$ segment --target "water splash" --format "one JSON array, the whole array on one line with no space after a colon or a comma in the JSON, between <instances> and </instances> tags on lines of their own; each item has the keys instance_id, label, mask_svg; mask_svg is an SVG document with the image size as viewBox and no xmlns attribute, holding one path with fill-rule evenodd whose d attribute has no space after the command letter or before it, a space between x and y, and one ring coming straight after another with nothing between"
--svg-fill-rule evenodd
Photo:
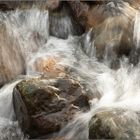
<instances>
[{"instance_id":1,"label":"water splash","mask_svg":"<svg viewBox=\"0 0 140 140\"><path fill-rule=\"evenodd\" d=\"M18 123L15 119L15 114L13 106L13 99L12 101L13 97L13 93L12 95L13 89L17 83L21 81L22 80L17 80L10 84L6 85L2 88L0 90L0 138L1 140L8 139L10 140L19 139L23 140L24 138L24 136L21 131L19 127Z\"/></svg>"}]
</instances>

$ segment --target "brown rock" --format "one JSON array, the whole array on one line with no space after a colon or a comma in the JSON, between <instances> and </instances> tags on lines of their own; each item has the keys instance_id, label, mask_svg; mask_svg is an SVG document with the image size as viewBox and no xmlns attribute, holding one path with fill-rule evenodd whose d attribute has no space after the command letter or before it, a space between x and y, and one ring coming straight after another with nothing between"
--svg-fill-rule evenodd
<instances>
[{"instance_id":1,"label":"brown rock","mask_svg":"<svg viewBox=\"0 0 140 140\"><path fill-rule=\"evenodd\" d=\"M83 27L75 20L74 21L73 15L69 6L66 1L62 1L60 4L59 8L56 8L58 9L51 11L50 9L49 14L50 26L49 31L50 29L50 35L54 36L58 38L60 38L67 39L69 35L81 35L84 31Z\"/></svg>"},{"instance_id":2,"label":"brown rock","mask_svg":"<svg viewBox=\"0 0 140 140\"><path fill-rule=\"evenodd\" d=\"M47 58L39 58L35 61L34 66L36 71L46 74L48 74L50 78L51 77L57 77L62 74L65 75L66 73L66 71L64 67L59 64L58 64L61 60L61 58L57 57L52 57L54 56Z\"/></svg>"},{"instance_id":3,"label":"brown rock","mask_svg":"<svg viewBox=\"0 0 140 140\"><path fill-rule=\"evenodd\" d=\"M7 31L6 26L5 24L1 22L0 25L0 85L2 85L11 80L18 76L16 75L24 74L25 70L25 64L23 56L20 49L18 41L13 37L8 34Z\"/></svg>"},{"instance_id":4,"label":"brown rock","mask_svg":"<svg viewBox=\"0 0 140 140\"><path fill-rule=\"evenodd\" d=\"M95 1L77 0L70 0L72 1L68 1L68 3L70 6L72 10L73 14L78 22L79 23L88 31L90 28L94 28L100 24L107 18L113 15L113 13L118 14L119 10L117 8L118 5L116 4L120 3L119 1L103 0L99 1ZM130 6L129 7L127 3L123 8L124 12L126 9L127 14L133 14L134 10L138 8L140 4L139 0L122 0L125 2L130 4ZM114 3L115 7L114 8L110 7L107 5L109 2Z\"/></svg>"},{"instance_id":5,"label":"brown rock","mask_svg":"<svg viewBox=\"0 0 140 140\"><path fill-rule=\"evenodd\" d=\"M101 111L92 117L92 118L89 124L89 139L139 139L140 137L140 133L139 135L140 129L138 117L136 113L132 111L130 111L119 109L113 109L111 110L105 110Z\"/></svg>"},{"instance_id":6,"label":"brown rock","mask_svg":"<svg viewBox=\"0 0 140 140\"><path fill-rule=\"evenodd\" d=\"M81 23L82 26L86 28L86 30L90 30L88 29L93 28L98 25L108 16L106 12L104 12L105 8L104 5L102 5L103 2L102 1L98 2L81 2L80 0L78 1L68 1L69 4L73 12L73 16L74 15L76 20L80 23Z\"/></svg>"},{"instance_id":7,"label":"brown rock","mask_svg":"<svg viewBox=\"0 0 140 140\"><path fill-rule=\"evenodd\" d=\"M41 9L46 9L50 8L48 9L53 9L53 10L59 6L59 0L54 0L56 1L52 0L47 0L47 2L45 1L38 1L34 0L32 1L28 0L28 1L19 0L15 1L8 0L6 1L0 1L0 10L3 11L9 11L18 9L22 9L23 10L33 8L31 7L35 6L40 9L43 10Z\"/></svg>"},{"instance_id":8,"label":"brown rock","mask_svg":"<svg viewBox=\"0 0 140 140\"><path fill-rule=\"evenodd\" d=\"M112 68L118 68L119 66L119 58L123 56L124 55L128 57L132 49L135 47L133 41L133 22L129 19L122 15L117 16L111 17L110 17L105 20L99 25L84 36L82 37L81 42L83 51L90 57L95 56L96 56L99 61L104 61L102 60L107 59L112 62L110 64ZM89 40L86 39L89 38ZM129 31L128 29L129 27Z\"/></svg>"},{"instance_id":9,"label":"brown rock","mask_svg":"<svg viewBox=\"0 0 140 140\"><path fill-rule=\"evenodd\" d=\"M72 79L59 78L57 79L52 79L48 80L42 79L33 79L25 81L23 81L17 85L17 86L14 91L14 105L17 118L20 123L19 123L24 132L25 133L29 134L32 138L40 137L44 135L49 135L59 131L60 130L67 125L70 120L73 119L73 116L76 112L81 111L86 111L89 109L88 98L84 93L82 88L80 85L80 83ZM18 104L18 97L21 101L22 99L21 105Z\"/></svg>"},{"instance_id":10,"label":"brown rock","mask_svg":"<svg viewBox=\"0 0 140 140\"><path fill-rule=\"evenodd\" d=\"M58 8L60 3L60 0L47 0L46 4L48 5L46 6L50 9L48 10L54 10Z\"/></svg>"}]
</instances>

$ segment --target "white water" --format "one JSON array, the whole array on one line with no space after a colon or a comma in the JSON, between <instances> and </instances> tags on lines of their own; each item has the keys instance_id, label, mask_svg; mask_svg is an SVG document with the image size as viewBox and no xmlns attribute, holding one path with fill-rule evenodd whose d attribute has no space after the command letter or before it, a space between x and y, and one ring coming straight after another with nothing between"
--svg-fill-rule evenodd
<instances>
[{"instance_id":1,"label":"white water","mask_svg":"<svg viewBox=\"0 0 140 140\"><path fill-rule=\"evenodd\" d=\"M42 67L47 66L44 64L48 59L53 58L57 60L55 66L56 67L68 67L72 70L71 74L75 77L78 76L80 81L83 82L92 93L93 94L99 94L99 96L91 101L91 109L88 113L78 114L75 118L59 135L65 135L65 139L81 139L85 140L88 139L88 124L92 116L104 108L109 109L116 108L127 109L136 112L140 112L140 66L138 65L134 67L128 64L127 58L119 60L122 62L118 70L114 70L110 69L109 64L107 59L101 63L96 60L95 53L95 49L93 48L87 50L89 56L85 54L80 45L79 41L80 41L79 37L71 36L66 40L60 39L54 37L50 37L48 31L49 27L48 12L46 11L40 11L37 9L30 9L32 10L22 11L18 10L10 13L6 15L1 13L4 17L4 22L7 28L8 34L14 41L18 41L19 46L16 46L19 50L25 61L26 71L27 75L45 74L42 68L39 72L36 66L36 62L39 59L44 62ZM13 121L14 112L12 104L12 91L14 87L19 81L17 81L4 87L0 91L0 139L5 139L6 137L10 140L10 136L15 135L15 131L18 139L20 135L22 140L22 135L18 126L17 122ZM136 41L137 45L139 44L139 36L138 32L140 28L138 17L140 16L137 14L135 19L134 32L134 41L136 37ZM91 34L87 34L87 44ZM9 131L9 128L15 126L16 129L11 128ZM10 63L10 57L7 61ZM45 71L47 75L49 72L47 71ZM6 132L2 130L6 128ZM39 66L42 66L39 61ZM90 43L89 45L85 44L90 47ZM11 135L11 130L13 131ZM136 122L139 120L135 120Z\"/></svg>"},{"instance_id":2,"label":"white water","mask_svg":"<svg viewBox=\"0 0 140 140\"><path fill-rule=\"evenodd\" d=\"M14 120L15 116L13 105L13 93L12 95L13 89L17 83L18 83L22 80L18 80L10 84L6 85L2 88L0 90L0 138L1 140L5 139L12 140L21 139L21 140L23 139L23 135L18 125L18 122Z\"/></svg>"},{"instance_id":3,"label":"white water","mask_svg":"<svg viewBox=\"0 0 140 140\"><path fill-rule=\"evenodd\" d=\"M136 47L139 48L140 46L140 28L139 23L140 25L140 17L139 19L140 15L140 11L137 11L135 19L134 33L134 40L136 43Z\"/></svg>"}]
</instances>

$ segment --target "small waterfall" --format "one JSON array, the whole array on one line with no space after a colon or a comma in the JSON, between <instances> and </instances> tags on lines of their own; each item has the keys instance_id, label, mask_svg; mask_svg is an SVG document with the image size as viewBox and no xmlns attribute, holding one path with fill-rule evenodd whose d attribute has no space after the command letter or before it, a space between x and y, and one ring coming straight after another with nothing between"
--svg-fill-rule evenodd
<instances>
[{"instance_id":1,"label":"small waterfall","mask_svg":"<svg viewBox=\"0 0 140 140\"><path fill-rule=\"evenodd\" d=\"M134 41L137 48L139 48L140 44L140 34L139 36L140 32L140 24L139 26L140 22L140 17L139 19L140 15L140 11L138 10L135 17L134 30Z\"/></svg>"},{"instance_id":2,"label":"small waterfall","mask_svg":"<svg viewBox=\"0 0 140 140\"><path fill-rule=\"evenodd\" d=\"M40 10L36 8L31 8L33 9L23 11L21 10L10 11L6 13L1 12L1 25L0 23L1 29L0 36L1 36L0 40L2 45L0 49L1 49L0 53L1 53L0 57L1 57L0 63L0 67L1 75L0 73L1 79L0 77L1 81L2 84L12 79L18 75L27 73L26 72L26 63L27 63L31 53L32 53L38 50L47 40L49 36L48 30L49 26L48 15L48 11L40 11Z\"/></svg>"},{"instance_id":3,"label":"small waterfall","mask_svg":"<svg viewBox=\"0 0 140 140\"><path fill-rule=\"evenodd\" d=\"M44 10L45 11L33 7L33 8L25 10L21 10L17 9L18 10L11 11L4 13L5 12L0 12L0 27L1 25L0 34L0 39L1 45L0 50L0 84L3 84L12 79L18 76L18 75L25 74L26 72L27 63L30 58L30 55L37 51L48 39L49 37L49 32L48 30L49 28L48 11ZM18 80L10 84L6 85L0 89L0 139L2 140L6 139L11 140L21 140L25 139L23 134L20 129L17 121L15 118L15 114L13 106L13 90L17 83L18 83L22 80Z\"/></svg>"},{"instance_id":4,"label":"small waterfall","mask_svg":"<svg viewBox=\"0 0 140 140\"><path fill-rule=\"evenodd\" d=\"M18 125L18 123L15 119L15 115L13 107L13 99L12 101L13 96L12 91L13 93L13 89L17 83L18 83L22 80L17 80L10 84L6 85L2 88L0 90L0 139L4 140L5 139L13 140L15 139L19 139L23 140L24 137Z\"/></svg>"}]
</instances>

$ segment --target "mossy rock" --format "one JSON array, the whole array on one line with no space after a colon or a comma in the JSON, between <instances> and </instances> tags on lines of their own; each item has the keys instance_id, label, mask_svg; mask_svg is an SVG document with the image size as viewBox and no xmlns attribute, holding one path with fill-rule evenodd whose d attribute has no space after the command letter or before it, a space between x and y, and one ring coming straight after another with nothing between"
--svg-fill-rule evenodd
<instances>
[{"instance_id":1,"label":"mossy rock","mask_svg":"<svg viewBox=\"0 0 140 140\"><path fill-rule=\"evenodd\" d=\"M88 98L85 94L82 87L79 82L73 79L67 78L50 79L34 78L35 79L24 80L18 84L15 88L13 93L14 103L15 112L20 125L23 130L25 134L29 134L31 138L36 138L45 135L49 135L55 132L59 132L63 127L67 125L70 120L73 119L74 114L79 111L85 111L89 110Z\"/></svg>"}]
</instances>

